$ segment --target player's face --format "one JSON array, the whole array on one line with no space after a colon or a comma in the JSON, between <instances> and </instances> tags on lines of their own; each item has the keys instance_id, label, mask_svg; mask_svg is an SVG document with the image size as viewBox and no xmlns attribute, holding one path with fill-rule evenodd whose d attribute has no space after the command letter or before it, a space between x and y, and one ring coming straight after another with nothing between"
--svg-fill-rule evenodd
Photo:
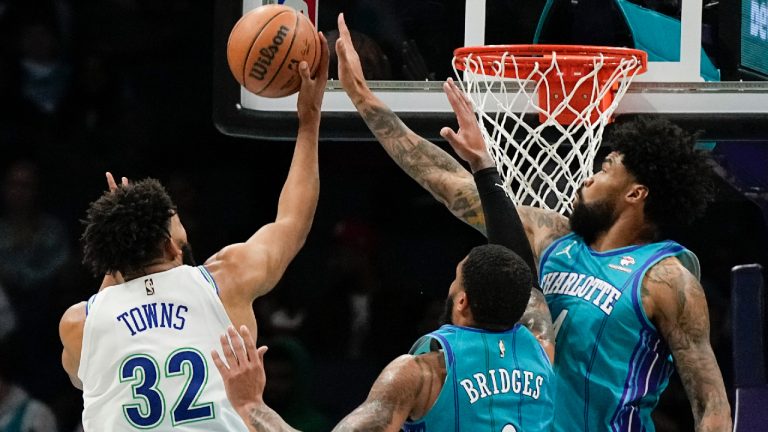
<instances>
[{"instance_id":1,"label":"player's face","mask_svg":"<svg viewBox=\"0 0 768 432\"><path fill-rule=\"evenodd\" d=\"M456 308L455 299L459 294L464 292L462 271L463 265L467 258L466 257L456 266L456 275L454 280L451 284L449 289L448 296L445 302L445 306L443 314L440 320L440 324L452 324L463 325L461 316Z\"/></svg>"},{"instance_id":2,"label":"player's face","mask_svg":"<svg viewBox=\"0 0 768 432\"><path fill-rule=\"evenodd\" d=\"M632 178L622 163L622 157L619 153L613 152L607 156L601 165L601 169L588 179L584 183L577 191L574 201L574 209L570 218L571 228L574 232L584 238L587 243L592 243L600 233L607 231L617 219L621 209L621 199L626 189L632 182Z\"/></svg>"},{"instance_id":3,"label":"player's face","mask_svg":"<svg viewBox=\"0 0 768 432\"><path fill-rule=\"evenodd\" d=\"M632 181L633 179L622 162L623 156L619 153L612 151L603 161L599 170L585 181L577 193L574 199L576 204L582 203L587 204L607 200L615 200L625 189Z\"/></svg>"}]
</instances>

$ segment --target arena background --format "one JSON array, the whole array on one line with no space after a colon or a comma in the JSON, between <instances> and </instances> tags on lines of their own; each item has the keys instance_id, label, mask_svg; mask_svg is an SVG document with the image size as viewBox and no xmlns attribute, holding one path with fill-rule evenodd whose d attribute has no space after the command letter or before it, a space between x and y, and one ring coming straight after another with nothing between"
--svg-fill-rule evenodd
<instances>
[{"instance_id":1,"label":"arena background","mask_svg":"<svg viewBox=\"0 0 768 432\"><path fill-rule=\"evenodd\" d=\"M3 381L16 383L53 409L62 432L76 429L83 401L61 368L57 324L67 306L88 298L100 284L82 265L79 238L85 207L105 189L104 171L139 179L149 176L161 179L175 199L199 263L226 244L243 240L272 217L293 149L291 143L233 138L219 133L212 122L213 2L198 0L26 0L0 0L0 167L3 197L0 225L0 285L17 317L15 329L1 338L0 361ZM381 367L408 349L418 335L435 328L457 262L484 238L457 220L395 166L377 143L367 140L338 142L325 140L320 147L321 195L314 226L306 245L275 290L255 303L261 343L269 344L267 401L295 426L322 432L362 401ZM756 262L766 265L766 226L760 206L744 196L744 182L728 174L719 182L717 199L702 220L674 237L699 254L710 308L713 346L731 392L729 272L732 265ZM692 431L690 406L678 380L673 380L656 413L657 431ZM765 167L758 159L750 197L765 202L762 184Z\"/></svg>"}]
</instances>

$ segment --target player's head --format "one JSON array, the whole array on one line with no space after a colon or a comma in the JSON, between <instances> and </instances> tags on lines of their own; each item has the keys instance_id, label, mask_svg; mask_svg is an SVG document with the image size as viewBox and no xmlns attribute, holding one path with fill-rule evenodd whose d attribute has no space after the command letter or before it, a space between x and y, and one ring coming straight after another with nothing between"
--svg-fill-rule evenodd
<instances>
[{"instance_id":1,"label":"player's head","mask_svg":"<svg viewBox=\"0 0 768 432\"><path fill-rule=\"evenodd\" d=\"M483 245L473 248L470 252L457 266L455 279L450 287L446 304L444 322L496 331L509 329L520 319L527 305L530 294L532 279L529 267L518 255L503 246L495 245Z\"/></svg>"},{"instance_id":2,"label":"player's head","mask_svg":"<svg viewBox=\"0 0 768 432\"><path fill-rule=\"evenodd\" d=\"M155 179L146 179L124 186L120 186L113 192L106 192L98 199L91 203L84 221L85 229L82 238L84 257L83 262L91 267L96 276L119 271L124 275L142 273L147 266L173 261L180 263L191 263L192 259L186 233L171 199L162 185Z\"/></svg>"},{"instance_id":3,"label":"player's head","mask_svg":"<svg viewBox=\"0 0 768 432\"><path fill-rule=\"evenodd\" d=\"M571 220L571 228L589 243L595 240L598 234L610 228L623 212L632 209L639 212L654 237L664 232L667 228L688 223L700 216L710 199L712 191L712 171L708 164L704 153L695 149L695 136L666 120L656 117L641 117L631 121L615 125L606 135L606 142L613 150L602 163L601 169L588 179L578 191Z\"/></svg>"}]
</instances>

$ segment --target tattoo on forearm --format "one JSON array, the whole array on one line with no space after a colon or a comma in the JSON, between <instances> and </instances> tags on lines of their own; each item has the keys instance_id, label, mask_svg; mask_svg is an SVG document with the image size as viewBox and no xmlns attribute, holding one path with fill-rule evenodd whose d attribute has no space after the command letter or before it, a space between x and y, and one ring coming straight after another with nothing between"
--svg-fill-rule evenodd
<instances>
[{"instance_id":1,"label":"tattoo on forearm","mask_svg":"<svg viewBox=\"0 0 768 432\"><path fill-rule=\"evenodd\" d=\"M531 295L526 310L519 321L530 330L537 339L554 344L554 336L552 318L544 296L539 290L535 288L531 290Z\"/></svg>"},{"instance_id":2,"label":"tattoo on forearm","mask_svg":"<svg viewBox=\"0 0 768 432\"><path fill-rule=\"evenodd\" d=\"M351 413L339 424L333 429L333 432L363 432L368 431L373 432L384 431L391 421L394 411L394 406L388 401L367 401Z\"/></svg>"},{"instance_id":3,"label":"tattoo on forearm","mask_svg":"<svg viewBox=\"0 0 768 432\"><path fill-rule=\"evenodd\" d=\"M396 163L417 181L421 181L421 176L437 171L457 172L463 170L462 166L451 156L435 145L411 132L403 122L388 108L381 106L372 106L362 110L361 115L367 125Z\"/></svg>"},{"instance_id":4,"label":"tattoo on forearm","mask_svg":"<svg viewBox=\"0 0 768 432\"><path fill-rule=\"evenodd\" d=\"M429 365L423 356L416 356L406 360L410 362L415 360L415 365L409 362L406 368L385 369L374 384L366 401L341 421L333 431L338 432L373 432L384 431L393 426L401 426L400 422L412 413L417 403L425 403L430 400L427 396L435 391L435 377ZM445 376L445 365L441 362L438 368L443 370L437 374L441 384ZM435 353L434 359L442 360L442 353ZM420 406L423 411L429 407Z\"/></svg>"},{"instance_id":5,"label":"tattoo on forearm","mask_svg":"<svg viewBox=\"0 0 768 432\"><path fill-rule=\"evenodd\" d=\"M679 264L673 260L664 260L656 265L648 272L646 282L653 291L666 290L667 298L675 301L666 308L659 308L661 323L659 330L674 356L677 371L686 390L691 404L697 431L716 431L730 430L730 408L725 391L722 377L709 341L710 326L706 301L702 286L690 275L686 274ZM650 296L649 289L644 289L643 293Z\"/></svg>"},{"instance_id":6,"label":"tattoo on forearm","mask_svg":"<svg viewBox=\"0 0 768 432\"><path fill-rule=\"evenodd\" d=\"M361 116L389 155L405 172L433 195L437 199L449 208L453 214L480 231L485 232L484 222L480 200L472 176L450 155L434 144L420 137L408 129L395 113L385 106L374 105L361 109Z\"/></svg>"},{"instance_id":7,"label":"tattoo on forearm","mask_svg":"<svg viewBox=\"0 0 768 432\"><path fill-rule=\"evenodd\" d=\"M457 190L453 198L446 203L449 209L452 213L471 226L475 228L485 235L486 233L485 221L482 206L476 186L472 183L461 187Z\"/></svg>"},{"instance_id":8,"label":"tattoo on forearm","mask_svg":"<svg viewBox=\"0 0 768 432\"><path fill-rule=\"evenodd\" d=\"M540 257L542 252L556 239L570 232L570 225L567 218L554 211L532 207L524 206L518 206L517 209L522 222L526 229L526 233L531 241L533 253L536 258Z\"/></svg>"},{"instance_id":9,"label":"tattoo on forearm","mask_svg":"<svg viewBox=\"0 0 768 432\"><path fill-rule=\"evenodd\" d=\"M258 432L299 432L290 426L272 409L265 405L261 405L252 409L249 413L248 418L250 426Z\"/></svg>"}]
</instances>

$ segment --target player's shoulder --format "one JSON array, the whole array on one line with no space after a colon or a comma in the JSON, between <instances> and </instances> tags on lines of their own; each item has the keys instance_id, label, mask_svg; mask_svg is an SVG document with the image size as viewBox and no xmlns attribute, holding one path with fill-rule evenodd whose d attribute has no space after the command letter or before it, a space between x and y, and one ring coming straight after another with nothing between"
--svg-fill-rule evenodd
<instances>
[{"instance_id":1,"label":"player's shoulder","mask_svg":"<svg viewBox=\"0 0 768 432\"><path fill-rule=\"evenodd\" d=\"M696 278L682 262L677 256L667 256L651 266L646 273L645 278L646 282L655 283L663 283L668 285L673 284L684 283L690 278Z\"/></svg>"},{"instance_id":2,"label":"player's shoulder","mask_svg":"<svg viewBox=\"0 0 768 432\"><path fill-rule=\"evenodd\" d=\"M63 342L70 337L83 334L82 333L86 317L86 302L82 301L71 306L63 313L59 326L59 332Z\"/></svg>"},{"instance_id":3,"label":"player's shoulder","mask_svg":"<svg viewBox=\"0 0 768 432\"><path fill-rule=\"evenodd\" d=\"M641 291L641 296L646 314L653 320L657 313L676 308L680 299L685 298L686 293L703 291L697 279L683 264L678 258L671 256L663 259L651 266L644 276Z\"/></svg>"},{"instance_id":4,"label":"player's shoulder","mask_svg":"<svg viewBox=\"0 0 768 432\"><path fill-rule=\"evenodd\" d=\"M400 381L417 380L423 379L425 375L431 375L437 373L445 369L445 364L442 352L437 351L435 352L429 352L421 354L405 354L401 355L390 362L382 373Z\"/></svg>"}]
</instances>

